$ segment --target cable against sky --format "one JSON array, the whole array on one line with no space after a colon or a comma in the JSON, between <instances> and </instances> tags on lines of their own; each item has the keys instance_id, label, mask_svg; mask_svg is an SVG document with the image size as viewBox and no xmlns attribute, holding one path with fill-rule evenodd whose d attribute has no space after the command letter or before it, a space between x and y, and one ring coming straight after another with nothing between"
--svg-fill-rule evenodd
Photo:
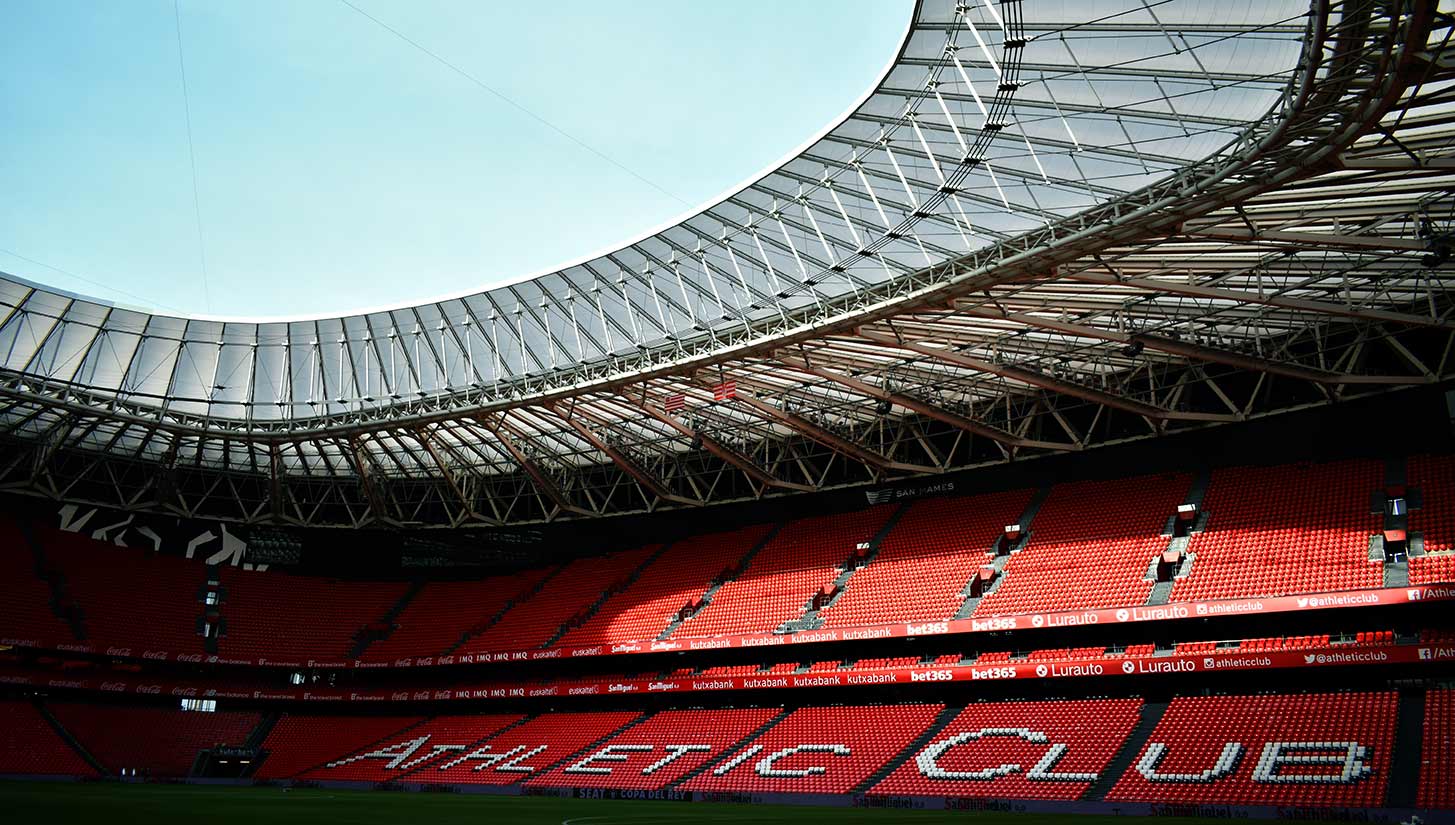
<instances>
[{"instance_id":1,"label":"cable against sky","mask_svg":"<svg viewBox=\"0 0 1455 825\"><path fill-rule=\"evenodd\" d=\"M607 154L591 145L471 74L403 33L362 9L349 0L338 1L442 65L524 114L582 148L683 206L691 206L692 204Z\"/></svg>"},{"instance_id":2,"label":"cable against sky","mask_svg":"<svg viewBox=\"0 0 1455 825\"><path fill-rule=\"evenodd\" d=\"M205 307L211 313L210 290L208 280L206 248L200 204L197 169L194 146L185 60L180 19L180 0L174 0L174 17L180 78L184 109L193 198L194 212L198 242L198 249Z\"/></svg>"}]
</instances>

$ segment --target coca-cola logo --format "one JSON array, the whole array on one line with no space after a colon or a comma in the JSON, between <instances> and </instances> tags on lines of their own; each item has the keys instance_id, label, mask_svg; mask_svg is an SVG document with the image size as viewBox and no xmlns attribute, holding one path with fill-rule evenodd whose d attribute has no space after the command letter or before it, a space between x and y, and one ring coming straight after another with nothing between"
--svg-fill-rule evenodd
<instances>
[{"instance_id":1,"label":"coca-cola logo","mask_svg":"<svg viewBox=\"0 0 1455 825\"><path fill-rule=\"evenodd\" d=\"M173 696L184 697L195 697L197 694L197 688L185 688L179 687L172 689L171 693Z\"/></svg>"},{"instance_id":2,"label":"coca-cola logo","mask_svg":"<svg viewBox=\"0 0 1455 825\"><path fill-rule=\"evenodd\" d=\"M125 682L111 681L100 683L99 689L103 691L118 692L124 692L127 686Z\"/></svg>"},{"instance_id":3,"label":"coca-cola logo","mask_svg":"<svg viewBox=\"0 0 1455 825\"><path fill-rule=\"evenodd\" d=\"M204 657L200 654L179 654L176 658L177 662L190 663L201 663ZM160 658L165 658L165 654L162 654ZM214 656L212 660L216 660Z\"/></svg>"},{"instance_id":4,"label":"coca-cola logo","mask_svg":"<svg viewBox=\"0 0 1455 825\"><path fill-rule=\"evenodd\" d=\"M132 654L132 649L128 647L108 647L105 655L113 656L130 657Z\"/></svg>"},{"instance_id":5,"label":"coca-cola logo","mask_svg":"<svg viewBox=\"0 0 1455 825\"><path fill-rule=\"evenodd\" d=\"M160 694L162 691L162 685L141 685L136 688L136 693L141 694Z\"/></svg>"}]
</instances>

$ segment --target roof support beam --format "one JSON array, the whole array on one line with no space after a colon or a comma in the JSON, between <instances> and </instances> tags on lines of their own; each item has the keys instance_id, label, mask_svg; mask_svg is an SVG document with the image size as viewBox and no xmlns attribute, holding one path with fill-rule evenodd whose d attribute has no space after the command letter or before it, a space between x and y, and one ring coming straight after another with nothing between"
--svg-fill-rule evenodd
<instances>
[{"instance_id":1,"label":"roof support beam","mask_svg":"<svg viewBox=\"0 0 1455 825\"><path fill-rule=\"evenodd\" d=\"M1268 294L1268 295L1197 285L1169 279L1117 278L1110 275L1088 272L1066 274L1067 279L1087 283L1127 286L1151 291L1251 304L1257 304L1301 311L1376 321L1455 330L1455 323L1437 318L1385 310L1353 308L1330 302Z\"/></svg>"},{"instance_id":2,"label":"roof support beam","mask_svg":"<svg viewBox=\"0 0 1455 825\"><path fill-rule=\"evenodd\" d=\"M833 450L862 463L883 470L892 470L916 473L940 473L940 468L896 461L845 439L796 414L781 409L765 402L739 388L733 399L766 417L772 418Z\"/></svg>"},{"instance_id":3,"label":"roof support beam","mask_svg":"<svg viewBox=\"0 0 1455 825\"><path fill-rule=\"evenodd\" d=\"M702 447L720 459L736 468L760 484L768 487L805 492L816 491L816 487L780 479L746 457L711 436L685 424L653 407L650 403L641 403L625 396L618 396L621 400L689 438L701 443Z\"/></svg>"},{"instance_id":4,"label":"roof support beam","mask_svg":"<svg viewBox=\"0 0 1455 825\"><path fill-rule=\"evenodd\" d=\"M421 429L409 432L430 457L448 487L461 504L466 515L472 519L493 524L500 524L497 520L485 517L475 509L472 502L460 486L452 471L446 463L431 439L427 431Z\"/></svg>"},{"instance_id":5,"label":"roof support beam","mask_svg":"<svg viewBox=\"0 0 1455 825\"><path fill-rule=\"evenodd\" d=\"M962 314L989 319L1010 321L1024 325L1061 332L1074 336L1128 344L1138 341L1147 348L1183 357L1299 379L1325 385L1362 384L1406 385L1428 383L1426 378L1411 376L1358 375L1334 372L1296 364L1283 363L1259 357L1151 334L1131 334L1021 313L997 311L983 307L959 307Z\"/></svg>"},{"instance_id":6,"label":"roof support beam","mask_svg":"<svg viewBox=\"0 0 1455 825\"><path fill-rule=\"evenodd\" d=\"M861 327L857 332L860 336L877 343L901 348L966 368L999 376L1060 394L1067 395L1145 417L1150 420L1234 421L1239 419L1230 415L1174 411L1015 366L994 364L956 351L929 346L918 342L906 341Z\"/></svg>"},{"instance_id":7,"label":"roof support beam","mask_svg":"<svg viewBox=\"0 0 1455 825\"><path fill-rule=\"evenodd\" d=\"M797 369L820 377L869 396L887 401L901 407L950 425L969 433L990 439L1009 447L1018 448L1026 447L1056 450L1079 450L1079 445L1067 443L1042 441L1023 438L985 423L967 418L959 414L909 396L894 392L836 371L812 365L804 358L789 353L778 353L777 359Z\"/></svg>"},{"instance_id":8,"label":"roof support beam","mask_svg":"<svg viewBox=\"0 0 1455 825\"><path fill-rule=\"evenodd\" d=\"M1424 252L1427 248L1424 242L1415 239L1276 230L1256 230L1233 227L1211 227L1204 229L1190 230L1186 232L1187 237L1256 243L1263 242L1291 245L1309 249L1345 248L1374 250Z\"/></svg>"},{"instance_id":9,"label":"roof support beam","mask_svg":"<svg viewBox=\"0 0 1455 825\"><path fill-rule=\"evenodd\" d=\"M484 416L477 416L476 420L493 434L521 468L529 476L539 492L554 503L558 510L584 516L594 515L589 511L571 503L551 478L522 451L510 435L525 438L515 431L502 419L493 422Z\"/></svg>"},{"instance_id":10,"label":"roof support beam","mask_svg":"<svg viewBox=\"0 0 1455 825\"><path fill-rule=\"evenodd\" d=\"M570 409L566 405L552 404L548 407L562 420L584 439L610 458L619 467L660 500L686 505L702 505L702 501L674 494L665 484L643 468L632 458L603 440L590 428L574 417Z\"/></svg>"}]
</instances>

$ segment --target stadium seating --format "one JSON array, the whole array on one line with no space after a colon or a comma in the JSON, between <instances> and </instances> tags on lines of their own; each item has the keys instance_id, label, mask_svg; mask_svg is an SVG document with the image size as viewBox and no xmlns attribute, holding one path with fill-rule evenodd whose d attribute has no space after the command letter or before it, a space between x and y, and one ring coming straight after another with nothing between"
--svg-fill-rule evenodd
<instances>
[{"instance_id":1,"label":"stadium seating","mask_svg":"<svg viewBox=\"0 0 1455 825\"><path fill-rule=\"evenodd\" d=\"M1370 514L1370 495L1382 486L1383 466L1376 461L1346 461L1327 464L1225 469L1214 471L1204 503L1208 518L1207 531L1192 537L1189 550L1195 557L1190 575L1174 584L1171 601L1194 601L1218 598L1241 598L1381 587L1382 566L1368 561L1368 538L1380 527L1379 516Z\"/></svg>"},{"instance_id":2,"label":"stadium seating","mask_svg":"<svg viewBox=\"0 0 1455 825\"><path fill-rule=\"evenodd\" d=\"M394 620L394 625L389 635L370 644L360 658L371 661L388 661L400 658L435 656L451 650L475 629L497 616L511 602L522 598L555 568L536 568L508 576L497 576L475 581L444 581L426 583Z\"/></svg>"},{"instance_id":3,"label":"stadium seating","mask_svg":"<svg viewBox=\"0 0 1455 825\"><path fill-rule=\"evenodd\" d=\"M682 608L701 596L716 575L736 565L746 552L760 541L770 528L766 525L755 525L734 531L695 537L677 542L655 561L631 587L609 599L589 621L567 633L561 643L581 646L657 639Z\"/></svg>"},{"instance_id":4,"label":"stadium seating","mask_svg":"<svg viewBox=\"0 0 1455 825\"><path fill-rule=\"evenodd\" d=\"M703 637L771 632L784 623L802 616L808 600L831 584L859 543L871 540L893 511L891 506L878 506L855 512L798 520L787 525L754 557L743 574L721 586L708 605L682 623L671 638Z\"/></svg>"},{"instance_id":5,"label":"stadium seating","mask_svg":"<svg viewBox=\"0 0 1455 825\"><path fill-rule=\"evenodd\" d=\"M1141 801L1186 804L1229 803L1374 807L1384 803L1388 767L1395 733L1396 693L1337 693L1333 694L1179 697L1173 700L1136 760L1107 796L1109 801Z\"/></svg>"},{"instance_id":6,"label":"stadium seating","mask_svg":"<svg viewBox=\"0 0 1455 825\"><path fill-rule=\"evenodd\" d=\"M48 561L64 574L68 592L83 611L87 640L99 648L132 648L139 657L143 648L185 653L203 652L203 638L197 625L204 611L201 593L206 580L204 566L139 548L119 547L78 534L57 530L37 530Z\"/></svg>"},{"instance_id":7,"label":"stadium seating","mask_svg":"<svg viewBox=\"0 0 1455 825\"><path fill-rule=\"evenodd\" d=\"M0 636L21 639L56 642L74 639L72 628L51 609L52 592L49 585L37 573L35 559L17 525L11 518L0 519Z\"/></svg>"},{"instance_id":8,"label":"stadium seating","mask_svg":"<svg viewBox=\"0 0 1455 825\"><path fill-rule=\"evenodd\" d=\"M716 760L730 747L771 720L781 711L777 707L715 710L666 710L612 737L603 745L585 752L582 756L528 782L532 786L607 787L640 790L656 790L667 786L703 765Z\"/></svg>"},{"instance_id":9,"label":"stadium seating","mask_svg":"<svg viewBox=\"0 0 1455 825\"><path fill-rule=\"evenodd\" d=\"M350 659L355 637L362 628L381 617L403 596L409 586L403 582L334 581L275 572L258 573L225 566L220 575L223 590L222 615L227 624L218 649L226 654L306 663L310 660L338 663ZM287 628L292 632L280 633L280 628Z\"/></svg>"},{"instance_id":10,"label":"stadium seating","mask_svg":"<svg viewBox=\"0 0 1455 825\"><path fill-rule=\"evenodd\" d=\"M94 777L97 773L54 729L29 701L3 700L0 704L0 775L44 775Z\"/></svg>"},{"instance_id":11,"label":"stadium seating","mask_svg":"<svg viewBox=\"0 0 1455 825\"><path fill-rule=\"evenodd\" d=\"M848 793L906 747L944 709L942 705L908 704L879 706L811 707L798 710L682 786L689 791L719 792Z\"/></svg>"},{"instance_id":12,"label":"stadium seating","mask_svg":"<svg viewBox=\"0 0 1455 825\"><path fill-rule=\"evenodd\" d=\"M281 779L290 778L329 761L355 753L422 722L422 717L390 716L331 716L284 714L265 738L262 748L268 755L254 775L261 779Z\"/></svg>"},{"instance_id":13,"label":"stadium seating","mask_svg":"<svg viewBox=\"0 0 1455 825\"><path fill-rule=\"evenodd\" d=\"M1455 808L1455 761L1450 757L1455 751L1455 689L1429 690L1427 697L1422 739L1421 769L1417 797L1417 807L1446 809Z\"/></svg>"},{"instance_id":14,"label":"stadium seating","mask_svg":"<svg viewBox=\"0 0 1455 825\"><path fill-rule=\"evenodd\" d=\"M1422 532L1426 553L1455 551L1455 455L1421 455L1408 458L1406 478L1409 486L1421 490L1422 509L1409 512L1409 530ZM1412 559L1411 568L1412 577L1415 568L1421 566L1422 559Z\"/></svg>"},{"instance_id":15,"label":"stadium seating","mask_svg":"<svg viewBox=\"0 0 1455 825\"><path fill-rule=\"evenodd\" d=\"M625 726L639 717L637 712L564 712L539 716L484 741L474 743L471 749L438 764L431 764L410 775L408 781L463 784L512 785L538 774Z\"/></svg>"},{"instance_id":16,"label":"stadium seating","mask_svg":"<svg viewBox=\"0 0 1455 825\"><path fill-rule=\"evenodd\" d=\"M301 774L299 778L310 780L362 781L377 782L397 779L410 771L421 770L459 755L476 742L491 736L524 718L517 714L481 714L464 716L439 716L419 725L398 731L395 735L367 745Z\"/></svg>"},{"instance_id":17,"label":"stadium seating","mask_svg":"<svg viewBox=\"0 0 1455 825\"><path fill-rule=\"evenodd\" d=\"M143 775L158 777L184 777L189 775L199 751L219 745L242 745L259 722L260 714L243 712L189 712L165 708L96 705L66 702L53 702L48 705L52 713L86 750L114 774L134 769Z\"/></svg>"},{"instance_id":18,"label":"stadium seating","mask_svg":"<svg viewBox=\"0 0 1455 825\"><path fill-rule=\"evenodd\" d=\"M1455 581L1455 553L1448 551L1443 551L1439 553L1410 559L1408 568L1410 583L1415 584L1427 584L1435 582L1446 582Z\"/></svg>"},{"instance_id":19,"label":"stadium seating","mask_svg":"<svg viewBox=\"0 0 1455 825\"><path fill-rule=\"evenodd\" d=\"M1101 774L1137 722L1141 699L1103 699L1079 701L986 702L970 705L890 775L869 789L871 794L1077 800Z\"/></svg>"},{"instance_id":20,"label":"stadium seating","mask_svg":"<svg viewBox=\"0 0 1455 825\"><path fill-rule=\"evenodd\" d=\"M1191 477L1178 475L1070 483L1055 486L1033 521L1028 545L1007 560L999 586L981 600L973 614L978 617L1146 604L1153 585L1145 579L1152 558L1167 548L1168 538L1161 536L1165 523L1188 493Z\"/></svg>"},{"instance_id":21,"label":"stadium seating","mask_svg":"<svg viewBox=\"0 0 1455 825\"><path fill-rule=\"evenodd\" d=\"M518 650L540 647L557 635L564 625L599 600L610 587L623 583L659 546L648 546L604 556L578 559L571 562L549 580L541 590L508 610L499 622L466 641L459 650L463 653L496 650Z\"/></svg>"},{"instance_id":22,"label":"stadium seating","mask_svg":"<svg viewBox=\"0 0 1455 825\"><path fill-rule=\"evenodd\" d=\"M1031 496L1030 490L969 497L923 499L912 504L881 543L876 557L851 577L844 593L830 606L821 611L825 627L849 627L905 622L937 621L951 618L960 606L965 585L988 559L993 542L1002 535L1005 525L1017 522Z\"/></svg>"}]
</instances>

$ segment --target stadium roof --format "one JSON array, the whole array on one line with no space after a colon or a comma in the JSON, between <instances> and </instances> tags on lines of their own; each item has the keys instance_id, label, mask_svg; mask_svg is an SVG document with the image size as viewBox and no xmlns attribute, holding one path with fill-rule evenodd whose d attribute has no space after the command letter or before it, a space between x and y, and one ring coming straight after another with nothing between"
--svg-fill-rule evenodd
<instances>
[{"instance_id":1,"label":"stadium roof","mask_svg":"<svg viewBox=\"0 0 1455 825\"><path fill-rule=\"evenodd\" d=\"M933 473L1220 423L1448 376L1449 282L1441 251L1454 244L1451 55L1443 51L1453 21L1432 2L1203 3L1192 0L1014 0L958 4L919 2L896 59L850 113L778 166L680 221L592 259L488 291L346 317L250 321L154 315L8 278L0 282L0 423L6 444L0 487L53 497L227 519L325 525L492 525L680 507Z\"/></svg>"}]
</instances>

